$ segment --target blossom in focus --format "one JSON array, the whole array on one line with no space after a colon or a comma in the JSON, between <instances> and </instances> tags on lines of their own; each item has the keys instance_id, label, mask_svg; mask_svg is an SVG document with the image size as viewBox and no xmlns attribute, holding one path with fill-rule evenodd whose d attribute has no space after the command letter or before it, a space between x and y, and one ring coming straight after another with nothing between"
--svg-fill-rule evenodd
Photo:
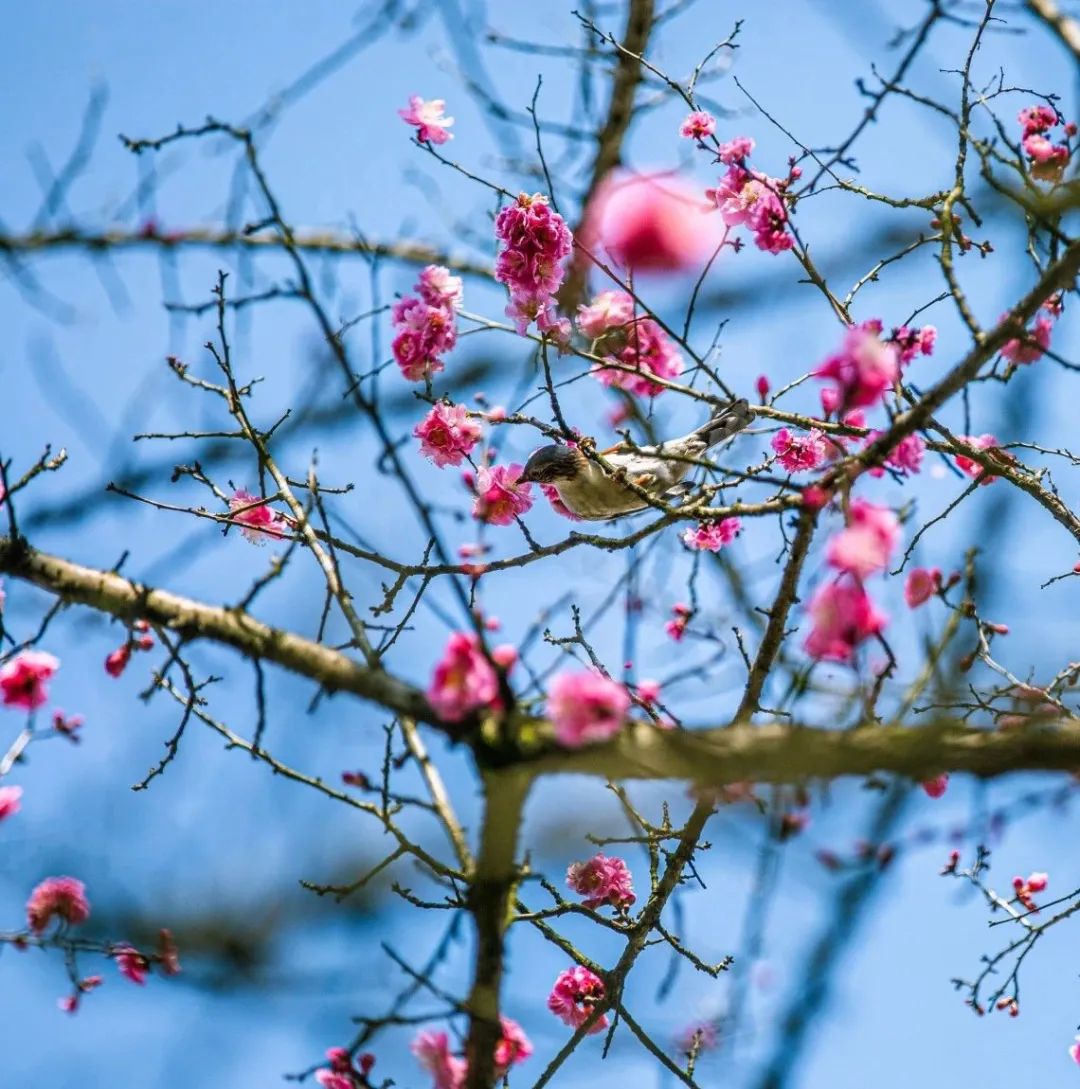
<instances>
[{"instance_id":1,"label":"blossom in focus","mask_svg":"<svg viewBox=\"0 0 1080 1089\"><path fill-rule=\"evenodd\" d=\"M698 267L713 251L721 240L707 215L709 209L697 191L676 177L665 174L639 174L618 170L608 175L599 186L586 214L582 240L587 250L602 248L619 267L636 272L672 272Z\"/></svg>"},{"instance_id":2,"label":"blossom in focus","mask_svg":"<svg viewBox=\"0 0 1080 1089\"><path fill-rule=\"evenodd\" d=\"M248 541L257 545L265 545L268 539L279 539L287 536L288 528L284 518L269 507L263 499L243 489L237 489L229 500L229 507L232 514L231 520L241 527L241 532ZM122 671L122 665L118 672L110 675L117 676Z\"/></svg>"},{"instance_id":3,"label":"blossom in focus","mask_svg":"<svg viewBox=\"0 0 1080 1089\"><path fill-rule=\"evenodd\" d=\"M563 327L555 312L555 294L563 282L565 261L572 249L573 236L562 217L552 209L547 198L541 194L528 195L521 192L517 200L500 211L495 222L495 233L502 245L496 264L495 279L508 287L510 299L506 312L522 335L534 319L541 333L554 333L557 339L569 335L569 327Z\"/></svg>"},{"instance_id":4,"label":"blossom in focus","mask_svg":"<svg viewBox=\"0 0 1080 1089\"><path fill-rule=\"evenodd\" d=\"M83 882L71 877L62 876L45 879L34 888L26 906L28 924L33 931L39 934L45 931L51 920L55 917L70 925L77 925L86 921L90 913Z\"/></svg>"},{"instance_id":5,"label":"blossom in focus","mask_svg":"<svg viewBox=\"0 0 1080 1089\"><path fill-rule=\"evenodd\" d=\"M830 448L826 436L820 429L814 428L804 435L793 434L788 428L782 428L772 437L771 446L776 455L779 463L788 473L815 469L827 458Z\"/></svg>"},{"instance_id":6,"label":"blossom in focus","mask_svg":"<svg viewBox=\"0 0 1080 1089\"><path fill-rule=\"evenodd\" d=\"M741 520L735 516L718 521L700 522L696 528L686 530L680 537L689 549L716 552L722 547L732 542L741 530Z\"/></svg>"},{"instance_id":7,"label":"blossom in focus","mask_svg":"<svg viewBox=\"0 0 1080 1089\"><path fill-rule=\"evenodd\" d=\"M428 700L439 715L448 721L459 721L473 711L485 706L497 706L499 701L499 681L496 671L482 650L477 636L473 633L453 632L449 638L442 658L436 665L427 693ZM512 647L502 647L492 651L492 658L505 668L510 668L516 655Z\"/></svg>"},{"instance_id":8,"label":"blossom in focus","mask_svg":"<svg viewBox=\"0 0 1080 1089\"><path fill-rule=\"evenodd\" d=\"M0 822L20 811L21 806L22 788L17 786L0 787Z\"/></svg>"},{"instance_id":9,"label":"blossom in focus","mask_svg":"<svg viewBox=\"0 0 1080 1089\"><path fill-rule=\"evenodd\" d=\"M454 347L457 339L456 318L462 299L461 278L452 276L443 266L431 265L422 270L414 287L419 296L405 296L393 305L391 315L396 334L390 347L403 376L410 381L424 381L445 368L441 358Z\"/></svg>"},{"instance_id":10,"label":"blossom in focus","mask_svg":"<svg viewBox=\"0 0 1080 1089\"><path fill-rule=\"evenodd\" d=\"M472 512L473 517L492 525L510 525L515 518L528 511L532 507L531 484L518 482L523 468L520 464L514 463L507 466L483 467L478 471L476 478L476 497Z\"/></svg>"},{"instance_id":11,"label":"blossom in focus","mask_svg":"<svg viewBox=\"0 0 1080 1089\"><path fill-rule=\"evenodd\" d=\"M463 405L449 405L441 401L433 406L422 422L414 428L413 435L420 440L422 454L430 459L439 467L460 465L465 457L470 454L481 436L482 430L479 424L469 416Z\"/></svg>"},{"instance_id":12,"label":"blossom in focus","mask_svg":"<svg viewBox=\"0 0 1080 1089\"><path fill-rule=\"evenodd\" d=\"M998 441L994 435L987 433L977 436L959 436L960 441L971 447L982 450L996 449L999 445ZM955 462L958 468L967 475L974 478L979 477L985 470L981 464L964 455L955 455ZM993 482L995 477L989 473L981 483L985 485Z\"/></svg>"},{"instance_id":13,"label":"blossom in focus","mask_svg":"<svg viewBox=\"0 0 1080 1089\"><path fill-rule=\"evenodd\" d=\"M624 726L631 700L624 686L594 670L586 670L575 673L563 673L553 678L548 693L547 708L558 743L569 748L576 748L592 742L603 741L617 733Z\"/></svg>"},{"instance_id":14,"label":"blossom in focus","mask_svg":"<svg viewBox=\"0 0 1080 1089\"><path fill-rule=\"evenodd\" d=\"M751 155L755 148L756 144L752 137L740 136L721 144L719 152L720 161L725 165L741 164Z\"/></svg>"},{"instance_id":15,"label":"blossom in focus","mask_svg":"<svg viewBox=\"0 0 1080 1089\"><path fill-rule=\"evenodd\" d=\"M754 148L754 141L747 137L739 137L720 146L720 158L729 168L715 188L706 189L705 196L719 211L724 223L728 226L744 225L751 232L758 248L774 254L790 249L794 244L794 238L787 229L788 221L787 207L783 197L785 182L748 168L744 162Z\"/></svg>"},{"instance_id":16,"label":"blossom in focus","mask_svg":"<svg viewBox=\"0 0 1080 1089\"><path fill-rule=\"evenodd\" d=\"M1053 322L1049 316L1040 315L1026 332L1023 338L1010 339L1001 347L1001 356L1015 364L1028 364L1041 358L1050 345Z\"/></svg>"},{"instance_id":17,"label":"blossom in focus","mask_svg":"<svg viewBox=\"0 0 1080 1089\"><path fill-rule=\"evenodd\" d=\"M620 291L605 291L597 295L590 304L579 307L577 322L579 329L594 341L593 352L619 366L595 365L592 373L602 384L642 396L657 396L667 388L653 380L653 376L669 381L678 377L683 371L683 360L674 343L653 319L645 316L635 316L635 302L628 293Z\"/></svg>"},{"instance_id":18,"label":"blossom in focus","mask_svg":"<svg viewBox=\"0 0 1080 1089\"><path fill-rule=\"evenodd\" d=\"M909 608L917 608L926 602L940 590L942 583L941 569L937 568L914 568L907 576L904 587L904 599Z\"/></svg>"},{"instance_id":19,"label":"blossom in focus","mask_svg":"<svg viewBox=\"0 0 1080 1089\"><path fill-rule=\"evenodd\" d=\"M879 336L880 322L867 322L847 330L840 350L832 355L814 372L816 377L831 380L836 383L837 409L844 412L851 408L868 407L877 404L898 379L900 370L898 349L894 344L882 341Z\"/></svg>"},{"instance_id":20,"label":"blossom in focus","mask_svg":"<svg viewBox=\"0 0 1080 1089\"><path fill-rule=\"evenodd\" d=\"M457 311L461 309L463 301L463 281L461 277L452 275L446 267L438 265L428 265L420 273L414 288L425 303L431 306Z\"/></svg>"},{"instance_id":21,"label":"blossom in focus","mask_svg":"<svg viewBox=\"0 0 1080 1089\"><path fill-rule=\"evenodd\" d=\"M445 116L446 101L442 99L426 100L418 95L411 95L407 109L398 109L398 115L408 124L416 127L416 138L420 141L440 145L453 138L453 134L447 131L454 123L454 118Z\"/></svg>"},{"instance_id":22,"label":"blossom in focus","mask_svg":"<svg viewBox=\"0 0 1080 1089\"><path fill-rule=\"evenodd\" d=\"M621 858L598 854L586 861L573 863L567 870L566 883L569 888L583 897L583 906L594 909L606 904L616 908L626 908L633 904L636 898L632 886L632 878L628 868Z\"/></svg>"},{"instance_id":23,"label":"blossom in focus","mask_svg":"<svg viewBox=\"0 0 1080 1089\"><path fill-rule=\"evenodd\" d=\"M716 129L716 119L709 112L700 110L690 113L680 126L680 137L702 140L714 134Z\"/></svg>"},{"instance_id":24,"label":"blossom in focus","mask_svg":"<svg viewBox=\"0 0 1080 1089\"><path fill-rule=\"evenodd\" d=\"M21 708L28 711L35 710L47 701L48 693L46 683L56 672L60 664L57 658L46 652L29 649L20 652L0 667L0 696L4 706Z\"/></svg>"},{"instance_id":25,"label":"blossom in focus","mask_svg":"<svg viewBox=\"0 0 1080 1089\"><path fill-rule=\"evenodd\" d=\"M850 662L859 644L866 639L883 631L888 619L876 606L859 582L843 580L825 584L816 591L807 607L813 625L804 644L807 653L814 659L841 662Z\"/></svg>"},{"instance_id":26,"label":"blossom in focus","mask_svg":"<svg viewBox=\"0 0 1080 1089\"><path fill-rule=\"evenodd\" d=\"M899 521L893 511L862 499L855 499L850 505L846 527L830 539L827 550L827 560L831 566L854 575L861 579L887 566L900 533Z\"/></svg>"},{"instance_id":27,"label":"blossom in focus","mask_svg":"<svg viewBox=\"0 0 1080 1089\"><path fill-rule=\"evenodd\" d=\"M604 1000L606 991L602 980L587 968L575 966L562 972L557 978L547 1001L548 1009L568 1025L576 1029L588 1019L596 1006ZM608 1021L606 1014L600 1016L589 1029L589 1034L595 1034L607 1027Z\"/></svg>"},{"instance_id":28,"label":"blossom in focus","mask_svg":"<svg viewBox=\"0 0 1080 1089\"><path fill-rule=\"evenodd\" d=\"M949 780L949 773L942 773L942 774L921 783L922 788L929 797L933 799L937 799L943 796L946 792Z\"/></svg>"}]
</instances>

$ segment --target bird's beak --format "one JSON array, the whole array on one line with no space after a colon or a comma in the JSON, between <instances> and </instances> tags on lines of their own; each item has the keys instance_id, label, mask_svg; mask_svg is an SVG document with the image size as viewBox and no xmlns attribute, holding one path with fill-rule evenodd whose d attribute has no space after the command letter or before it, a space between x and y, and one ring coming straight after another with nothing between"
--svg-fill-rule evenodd
<instances>
[{"instance_id":1,"label":"bird's beak","mask_svg":"<svg viewBox=\"0 0 1080 1089\"><path fill-rule=\"evenodd\" d=\"M518 483L530 483L535 481L527 465L522 471L518 479Z\"/></svg>"}]
</instances>

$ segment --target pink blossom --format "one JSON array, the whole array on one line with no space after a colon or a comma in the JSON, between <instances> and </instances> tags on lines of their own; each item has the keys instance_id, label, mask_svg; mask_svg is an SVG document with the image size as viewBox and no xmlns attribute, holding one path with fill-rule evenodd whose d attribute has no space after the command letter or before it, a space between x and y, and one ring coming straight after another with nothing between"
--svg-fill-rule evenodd
<instances>
[{"instance_id":1,"label":"pink blossom","mask_svg":"<svg viewBox=\"0 0 1080 1089\"><path fill-rule=\"evenodd\" d=\"M701 141L714 134L716 129L716 119L706 111L694 111L688 115L680 127L680 136Z\"/></svg>"},{"instance_id":2,"label":"pink blossom","mask_svg":"<svg viewBox=\"0 0 1080 1089\"><path fill-rule=\"evenodd\" d=\"M926 602L940 590L942 583L941 570L937 568L914 568L907 576L904 587L904 599L909 608L917 608Z\"/></svg>"},{"instance_id":3,"label":"pink blossom","mask_svg":"<svg viewBox=\"0 0 1080 1089\"><path fill-rule=\"evenodd\" d=\"M523 468L520 464L514 463L507 466L481 467L476 476L476 497L472 511L473 517L492 525L510 525L515 518L528 511L532 507L531 484L518 482Z\"/></svg>"},{"instance_id":4,"label":"pink blossom","mask_svg":"<svg viewBox=\"0 0 1080 1089\"><path fill-rule=\"evenodd\" d=\"M413 1041L410 1048L422 1067L434 1076L434 1089L460 1089L464 1082L467 1068L465 1059L450 1054L449 1039L447 1032L426 1030L420 1032Z\"/></svg>"},{"instance_id":5,"label":"pink blossom","mask_svg":"<svg viewBox=\"0 0 1080 1089\"><path fill-rule=\"evenodd\" d=\"M716 552L722 547L732 542L741 530L741 520L735 516L718 521L700 522L696 528L685 531L680 537L689 549Z\"/></svg>"},{"instance_id":6,"label":"pink blossom","mask_svg":"<svg viewBox=\"0 0 1080 1089\"><path fill-rule=\"evenodd\" d=\"M741 163L752 154L756 144L753 138L745 136L741 136L720 145L719 160L725 165L729 166Z\"/></svg>"},{"instance_id":7,"label":"pink blossom","mask_svg":"<svg viewBox=\"0 0 1080 1089\"><path fill-rule=\"evenodd\" d=\"M34 888L26 906L28 922L31 929L38 934L43 933L54 916L71 925L77 925L86 921L91 911L85 895L85 885L72 877L62 876L45 879Z\"/></svg>"},{"instance_id":8,"label":"pink blossom","mask_svg":"<svg viewBox=\"0 0 1080 1089\"><path fill-rule=\"evenodd\" d=\"M832 537L828 544L827 559L830 565L842 571L848 572L861 579L887 566L900 533L899 521L892 511L863 499L856 499L850 504L847 527Z\"/></svg>"},{"instance_id":9,"label":"pink blossom","mask_svg":"<svg viewBox=\"0 0 1080 1089\"><path fill-rule=\"evenodd\" d=\"M431 306L454 310L460 310L463 300L463 278L451 274L447 268L437 265L428 265L420 272L415 288L423 301Z\"/></svg>"},{"instance_id":10,"label":"pink blossom","mask_svg":"<svg viewBox=\"0 0 1080 1089\"><path fill-rule=\"evenodd\" d=\"M575 966L562 972L557 978L547 1001L548 1009L568 1025L576 1029L588 1019L596 1006L603 1002L606 994L603 982L596 974L581 966ZM600 1016L588 1030L589 1034L595 1034L607 1027L608 1021L606 1014Z\"/></svg>"},{"instance_id":11,"label":"pink blossom","mask_svg":"<svg viewBox=\"0 0 1080 1089\"><path fill-rule=\"evenodd\" d=\"M1015 338L1008 341L1001 347L1001 356L1015 364L1026 364L1038 360L1049 347L1053 325L1052 318L1041 314L1026 332L1023 339ZM1002 320L1008 316L1003 314Z\"/></svg>"},{"instance_id":12,"label":"pink blossom","mask_svg":"<svg viewBox=\"0 0 1080 1089\"><path fill-rule=\"evenodd\" d=\"M666 387L654 381L654 377L670 381L682 374L683 360L674 343L654 320L645 316L634 317L634 300L626 292L608 291L599 294L590 305L579 307L578 327L594 340L594 351L619 367L597 364L593 369L594 375L603 385L620 388L640 396L656 396L665 391Z\"/></svg>"},{"instance_id":13,"label":"pink blossom","mask_svg":"<svg viewBox=\"0 0 1080 1089\"><path fill-rule=\"evenodd\" d=\"M146 957L129 945L116 950L114 955L118 969L122 975L134 983L144 986L149 968L149 963Z\"/></svg>"},{"instance_id":14,"label":"pink blossom","mask_svg":"<svg viewBox=\"0 0 1080 1089\"><path fill-rule=\"evenodd\" d=\"M1080 1065L1080 1035L1078 1035L1075 1042L1068 1048L1068 1053L1073 1062Z\"/></svg>"},{"instance_id":15,"label":"pink blossom","mask_svg":"<svg viewBox=\"0 0 1080 1089\"><path fill-rule=\"evenodd\" d=\"M0 667L0 692L4 706L17 707L30 711L35 710L46 702L48 698L46 683L56 672L60 664L57 658L48 653L31 649L22 651Z\"/></svg>"},{"instance_id":16,"label":"pink blossom","mask_svg":"<svg viewBox=\"0 0 1080 1089\"><path fill-rule=\"evenodd\" d=\"M690 607L681 603L677 603L672 608L672 618L665 623L665 631L673 641L680 642L683 637L691 615Z\"/></svg>"},{"instance_id":17,"label":"pink blossom","mask_svg":"<svg viewBox=\"0 0 1080 1089\"><path fill-rule=\"evenodd\" d=\"M931 779L922 782L921 785L926 794L933 799L937 799L943 796L946 792L949 780L949 773L943 773Z\"/></svg>"},{"instance_id":18,"label":"pink blossom","mask_svg":"<svg viewBox=\"0 0 1080 1089\"><path fill-rule=\"evenodd\" d=\"M480 707L499 706L499 680L495 669L482 652L478 638L474 633L454 632L449 638L442 658L436 665L427 694L428 700L439 715L448 721L459 721ZM506 668L512 665L516 652L512 647L502 647L492 652L492 657Z\"/></svg>"},{"instance_id":19,"label":"pink blossom","mask_svg":"<svg viewBox=\"0 0 1080 1089\"><path fill-rule=\"evenodd\" d=\"M697 191L675 176L660 174L638 174L617 170L608 175L599 186L586 214L583 234L586 250L601 246L618 266L636 272L674 272L697 266L714 250L720 239L707 215L709 209Z\"/></svg>"},{"instance_id":20,"label":"pink blossom","mask_svg":"<svg viewBox=\"0 0 1080 1089\"><path fill-rule=\"evenodd\" d=\"M760 400L764 403L768 397L771 387L767 375L763 374L758 376L755 384L755 388Z\"/></svg>"},{"instance_id":21,"label":"pink blossom","mask_svg":"<svg viewBox=\"0 0 1080 1089\"><path fill-rule=\"evenodd\" d=\"M998 440L991 434L985 433L979 436L959 436L960 440L967 445L982 450L994 449L998 447ZM984 466L964 455L956 455L955 460L957 467L968 476L975 478L981 475L984 471ZM993 482L995 478L992 474L988 474L982 482L985 485Z\"/></svg>"},{"instance_id":22,"label":"pink blossom","mask_svg":"<svg viewBox=\"0 0 1080 1089\"><path fill-rule=\"evenodd\" d=\"M456 311L461 301L461 279L449 275L445 268L432 265L423 269L414 287L421 297L405 296L393 305L391 316L396 335L390 348L404 378L410 381L424 381L445 368L441 358L456 345Z\"/></svg>"},{"instance_id":23,"label":"pink blossom","mask_svg":"<svg viewBox=\"0 0 1080 1089\"><path fill-rule=\"evenodd\" d=\"M917 434L910 434L901 439L888 453L885 458L885 465L901 474L918 473L926 450L925 441ZM871 446L883 433L879 431L871 431L866 438L866 446ZM877 477L884 475L885 470L884 466L877 465L868 469L871 475Z\"/></svg>"},{"instance_id":24,"label":"pink blossom","mask_svg":"<svg viewBox=\"0 0 1080 1089\"><path fill-rule=\"evenodd\" d=\"M831 496L830 492L821 486L815 484L807 487L803 488L801 497L803 506L812 510L818 510L822 509L830 502Z\"/></svg>"},{"instance_id":25,"label":"pink blossom","mask_svg":"<svg viewBox=\"0 0 1080 1089\"><path fill-rule=\"evenodd\" d=\"M850 661L858 645L867 638L880 633L887 623L887 616L878 609L861 584L849 581L829 582L818 589L808 604L808 609L813 625L804 645L808 654L815 659L842 662Z\"/></svg>"},{"instance_id":26,"label":"pink blossom","mask_svg":"<svg viewBox=\"0 0 1080 1089\"><path fill-rule=\"evenodd\" d=\"M918 329L912 329L906 326L901 326L894 329L891 340L897 347L901 365L906 365L918 354L929 356L933 351L937 335L937 329L933 326L928 325Z\"/></svg>"},{"instance_id":27,"label":"pink blossom","mask_svg":"<svg viewBox=\"0 0 1080 1089\"><path fill-rule=\"evenodd\" d=\"M506 311L522 335L534 319L540 332L553 331L561 335L563 331L555 314L555 295L562 283L564 275L563 261L571 253L573 236L562 217L551 208L547 198L540 194L528 195L522 192L516 201L500 210L495 222L495 234L503 245L496 262L495 279L509 288L510 302Z\"/></svg>"},{"instance_id":28,"label":"pink blossom","mask_svg":"<svg viewBox=\"0 0 1080 1089\"><path fill-rule=\"evenodd\" d=\"M878 403L899 377L899 354L895 345L882 341L869 323L847 330L840 350L831 356L814 372L816 377L833 380L836 384L837 408L841 411L861 407L869 407Z\"/></svg>"},{"instance_id":29,"label":"pink blossom","mask_svg":"<svg viewBox=\"0 0 1080 1089\"><path fill-rule=\"evenodd\" d=\"M439 467L460 465L465 457L470 454L482 435L482 429L477 422L469 418L466 408L461 405L448 405L441 401L436 403L421 423L414 428L413 435L421 441L421 453L432 460Z\"/></svg>"},{"instance_id":30,"label":"pink blossom","mask_svg":"<svg viewBox=\"0 0 1080 1089\"><path fill-rule=\"evenodd\" d=\"M441 145L454 137L447 130L455 123L453 118L444 116L446 102L442 99L426 100L417 94L409 97L409 105L407 109L398 109L398 115L408 124L416 127L416 137L418 141Z\"/></svg>"},{"instance_id":31,"label":"pink blossom","mask_svg":"<svg viewBox=\"0 0 1080 1089\"><path fill-rule=\"evenodd\" d=\"M1069 148L1065 145L1056 145L1042 135L1029 135L1023 139L1023 146L1031 161L1030 166L1031 174L1036 180L1054 182L1060 181L1069 158Z\"/></svg>"},{"instance_id":32,"label":"pink blossom","mask_svg":"<svg viewBox=\"0 0 1080 1089\"><path fill-rule=\"evenodd\" d=\"M814 428L804 435L793 434L788 428L782 428L772 437L771 446L781 466L788 472L811 470L817 467L827 458L830 448L828 440L820 429Z\"/></svg>"},{"instance_id":33,"label":"pink blossom","mask_svg":"<svg viewBox=\"0 0 1080 1089\"><path fill-rule=\"evenodd\" d=\"M500 1016L502 1035L495 1048L494 1059L498 1076L502 1078L510 1067L524 1061L533 1054L533 1046L522 1028L517 1022L507 1016Z\"/></svg>"},{"instance_id":34,"label":"pink blossom","mask_svg":"<svg viewBox=\"0 0 1080 1089\"><path fill-rule=\"evenodd\" d=\"M1029 892L1044 892L1048 884L1048 874L1044 872L1038 872L1030 874L1025 883Z\"/></svg>"},{"instance_id":35,"label":"pink blossom","mask_svg":"<svg viewBox=\"0 0 1080 1089\"><path fill-rule=\"evenodd\" d=\"M279 539L287 536L287 524L282 516L270 508L263 499L243 489L238 489L229 500L229 506L233 522L240 525L243 536L250 542L257 545L265 545L268 539Z\"/></svg>"},{"instance_id":36,"label":"pink blossom","mask_svg":"<svg viewBox=\"0 0 1080 1089\"><path fill-rule=\"evenodd\" d=\"M1018 120L1023 129L1024 135L1043 132L1057 125L1057 113L1047 105L1039 104L1022 109L1018 115Z\"/></svg>"},{"instance_id":37,"label":"pink blossom","mask_svg":"<svg viewBox=\"0 0 1080 1089\"><path fill-rule=\"evenodd\" d=\"M557 741L565 747L576 748L592 742L605 740L619 731L625 723L630 704L630 698L624 686L594 670L588 670L576 673L563 673L554 678L549 689L547 705Z\"/></svg>"},{"instance_id":38,"label":"pink blossom","mask_svg":"<svg viewBox=\"0 0 1080 1089\"><path fill-rule=\"evenodd\" d=\"M18 786L0 787L0 822L20 811L21 806L22 788Z\"/></svg>"},{"instance_id":39,"label":"pink blossom","mask_svg":"<svg viewBox=\"0 0 1080 1089\"><path fill-rule=\"evenodd\" d=\"M652 679L641 679L636 686L636 694L640 700L649 705L655 704L659 699L662 685L659 681Z\"/></svg>"},{"instance_id":40,"label":"pink blossom","mask_svg":"<svg viewBox=\"0 0 1080 1089\"><path fill-rule=\"evenodd\" d=\"M558 514L571 520L578 521L582 520L579 516L570 510L563 502L557 488L553 485L541 483L539 486L542 492L549 502L551 506Z\"/></svg>"},{"instance_id":41,"label":"pink blossom","mask_svg":"<svg viewBox=\"0 0 1080 1089\"><path fill-rule=\"evenodd\" d=\"M625 909L635 902L631 875L623 859L598 854L587 861L573 863L567 870L566 883L569 888L585 898L582 903L586 908L595 909L606 904L619 909Z\"/></svg>"},{"instance_id":42,"label":"pink blossom","mask_svg":"<svg viewBox=\"0 0 1080 1089\"><path fill-rule=\"evenodd\" d=\"M774 254L792 248L795 238L787 231L788 213L783 196L784 182L747 168L739 161L752 149L752 140L747 147L737 140L721 146L721 159L726 161L725 155L732 160L728 170L715 188L707 189L705 195L719 210L724 223L728 226L745 225L751 232L758 248Z\"/></svg>"}]
</instances>

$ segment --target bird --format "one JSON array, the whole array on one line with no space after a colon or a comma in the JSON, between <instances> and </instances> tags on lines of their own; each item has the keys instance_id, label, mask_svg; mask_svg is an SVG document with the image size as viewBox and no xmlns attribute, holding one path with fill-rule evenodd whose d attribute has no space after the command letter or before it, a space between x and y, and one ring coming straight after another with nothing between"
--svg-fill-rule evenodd
<instances>
[{"instance_id":1,"label":"bird","mask_svg":"<svg viewBox=\"0 0 1080 1089\"><path fill-rule=\"evenodd\" d=\"M684 480L695 462L713 447L731 438L749 425L754 415L747 400L741 399L732 402L713 415L708 422L686 435L654 446L636 447L620 444L600 452L611 471L586 455L578 445L545 445L530 455L518 479L519 483L533 482L554 488L563 504L572 515L584 520L605 521L629 515L648 508L650 503L626 483L631 483L654 499L661 500Z\"/></svg>"}]
</instances>

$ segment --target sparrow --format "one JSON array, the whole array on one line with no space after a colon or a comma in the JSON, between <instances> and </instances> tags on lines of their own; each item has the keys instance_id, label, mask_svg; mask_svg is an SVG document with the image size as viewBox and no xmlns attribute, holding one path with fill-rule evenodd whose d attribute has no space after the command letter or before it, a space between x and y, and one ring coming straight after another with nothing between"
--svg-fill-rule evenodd
<instances>
[{"instance_id":1,"label":"sparrow","mask_svg":"<svg viewBox=\"0 0 1080 1089\"><path fill-rule=\"evenodd\" d=\"M683 481L697 460L713 447L733 437L752 421L753 413L747 400L741 398L718 411L708 422L689 434L654 446L633 448L623 443L599 452L613 471L609 471L586 456L578 446L550 445L540 448L529 457L519 478L519 482L532 482L553 487L568 510L581 519L598 521L614 519L647 509L649 504L625 484L630 482L657 499L661 499Z\"/></svg>"}]
</instances>

